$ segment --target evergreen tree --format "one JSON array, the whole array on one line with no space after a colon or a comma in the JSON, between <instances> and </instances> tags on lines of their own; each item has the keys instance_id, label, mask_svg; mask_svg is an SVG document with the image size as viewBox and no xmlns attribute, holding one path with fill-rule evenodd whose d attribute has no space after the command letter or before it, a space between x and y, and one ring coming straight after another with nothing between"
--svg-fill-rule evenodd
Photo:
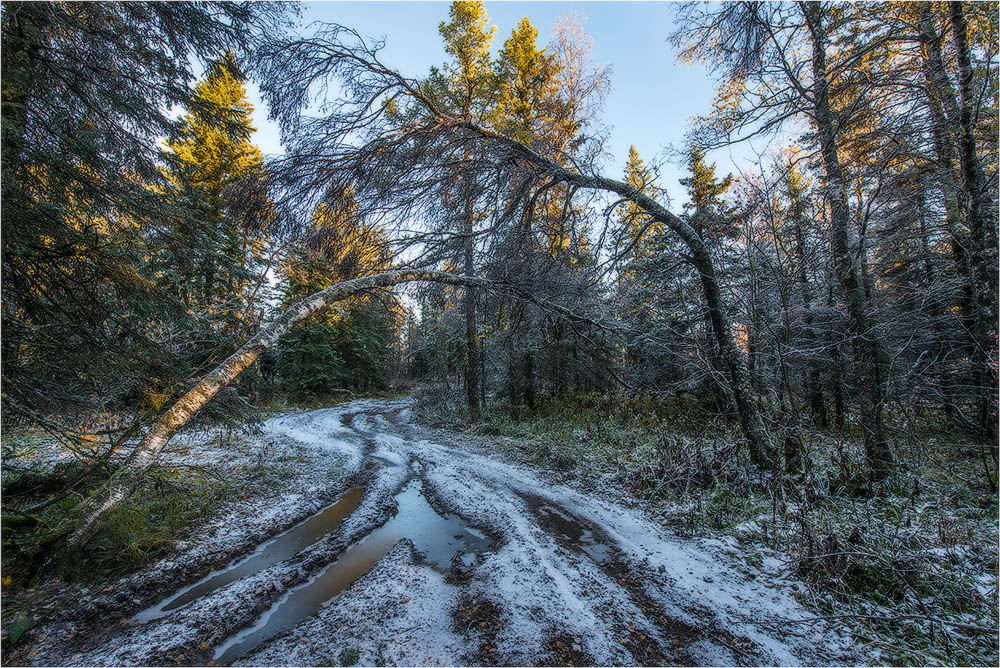
<instances>
[{"instance_id":1,"label":"evergreen tree","mask_svg":"<svg viewBox=\"0 0 1000 668\"><path fill-rule=\"evenodd\" d=\"M499 53L497 64L497 99L492 121L502 131L563 165L571 162L567 149L576 146L576 134L583 125L577 114L583 109L585 91L573 88L583 77L583 54L557 41L555 47L538 45L538 30L524 17L514 28ZM490 271L532 287L537 293L555 301L569 293L586 294L592 289L592 252L587 242L583 209L569 201L569 189L562 184L554 184L523 203L519 216L495 231ZM494 311L500 314L493 340L516 343L492 357L502 359L507 395L512 405L534 406L536 398L550 389L560 396L572 385L599 386L607 355L589 337L570 332L566 325L516 301L500 298ZM531 175L514 170L505 198L505 207L517 208L517 198L525 196L518 184Z\"/></svg>"},{"instance_id":2,"label":"evergreen tree","mask_svg":"<svg viewBox=\"0 0 1000 668\"><path fill-rule=\"evenodd\" d=\"M211 61L231 49L238 53L250 38L272 28L284 9L271 3L79 3L37 2L2 5L2 194L4 415L36 420L42 412L61 412L66 405L86 413L92 399L103 407L181 386L191 370L176 359L172 333L178 326L187 330L188 313L142 273L159 242L152 230L171 229L192 212L170 197L162 169L160 139L174 136L175 124L166 110L190 100L193 64Z\"/></svg>"},{"instance_id":3,"label":"evergreen tree","mask_svg":"<svg viewBox=\"0 0 1000 668\"><path fill-rule=\"evenodd\" d=\"M398 330L397 315L369 297L358 297L341 304L339 308L322 311L289 333L280 346L278 354L278 371L284 392L296 399L314 400L326 398L335 390L352 389L365 391L388 388ZM349 196L337 203L325 202L320 204L313 214L310 232L303 245L291 252L283 267L283 305L287 305L338 282L391 269L391 262L384 239L378 230L366 225L356 218L354 205Z\"/></svg>"},{"instance_id":4,"label":"evergreen tree","mask_svg":"<svg viewBox=\"0 0 1000 668\"><path fill-rule=\"evenodd\" d=\"M439 31L444 41L445 50L453 59L443 67L447 82L445 94L460 118L479 121L488 115L493 105L493 93L496 81L491 67L490 47L496 30L495 26L488 27L489 20L482 1L455 0L449 10L450 21L439 25ZM471 153L466 149L460 160L460 165L452 183L445 185L444 199L456 202L451 206L460 226L457 231L461 238L462 265L465 275L476 275L475 251L476 203L476 175L471 167ZM478 348L478 329L476 307L476 292L468 287L464 302L466 333L466 385L467 403L474 417L478 417L481 400L480 358Z\"/></svg>"},{"instance_id":5,"label":"evergreen tree","mask_svg":"<svg viewBox=\"0 0 1000 668\"><path fill-rule=\"evenodd\" d=\"M733 235L736 231L730 222L722 219L723 207L722 195L731 187L733 180L732 174L720 179L716 177L716 168L715 163L708 164L705 160L704 152L693 146L689 151L687 162L691 175L679 182L687 188L690 199L684 206L685 210L690 210L695 229L703 237L707 236L714 237L722 234Z\"/></svg>"},{"instance_id":6,"label":"evergreen tree","mask_svg":"<svg viewBox=\"0 0 1000 668\"><path fill-rule=\"evenodd\" d=\"M646 214L642 213L639 207L633 202L629 201L619 210L619 218L624 228L627 232L628 241L636 255L643 255L642 246L643 240L657 235L661 232L663 227L662 223L651 222L651 218ZM655 189L653 185L653 174L646 166L634 145L631 144L624 174L625 182L639 192L655 198Z\"/></svg>"},{"instance_id":7,"label":"evergreen tree","mask_svg":"<svg viewBox=\"0 0 1000 668\"><path fill-rule=\"evenodd\" d=\"M245 311L244 294L254 264L260 260L264 244L263 230L249 228L250 222L232 207L228 189L241 179L251 176L262 168L262 155L250 138L255 131L251 121L253 108L247 97L244 80L231 54L212 64L204 80L197 84L178 138L166 144L172 153L169 174L176 198L193 212L174 231L162 266L176 268L171 278L187 305L215 309L214 315L236 321ZM198 284L197 294L192 294L192 281Z\"/></svg>"},{"instance_id":8,"label":"evergreen tree","mask_svg":"<svg viewBox=\"0 0 1000 668\"><path fill-rule=\"evenodd\" d=\"M493 91L496 84L491 65L490 49L496 30L496 26L489 26L489 19L482 1L476 0L455 0L449 10L450 21L439 25L439 31L444 41L445 51L453 58L443 68L448 85L446 94L455 110L464 118L471 120L481 120L489 111L492 106Z\"/></svg>"},{"instance_id":9,"label":"evergreen tree","mask_svg":"<svg viewBox=\"0 0 1000 668\"><path fill-rule=\"evenodd\" d=\"M703 151L693 146L689 149L687 163L691 175L679 181L688 191L689 200L684 206L694 231L704 240L717 241L723 236L734 236L739 232L731 219L725 218L725 205L721 197L732 185L732 176L728 175L722 179L716 178L716 163L706 163ZM727 403L726 389L719 380L723 376L725 363L713 330L710 313L706 310L702 313L704 356L709 362L708 376L710 388L717 406L722 407ZM723 255L726 250L725 244L713 244L717 254ZM720 262L720 273L730 263Z\"/></svg>"},{"instance_id":10,"label":"evergreen tree","mask_svg":"<svg viewBox=\"0 0 1000 668\"><path fill-rule=\"evenodd\" d=\"M693 389L690 380L699 373L691 363L689 352L693 348L690 297L685 296L700 289L691 267L679 260L684 254L683 244L633 202L629 201L619 208L622 269L616 285L616 302L629 329L624 348L625 364L636 386L662 392ZM631 145L624 173L624 181L639 192L656 200L658 192L654 184L655 175L644 162L635 147Z\"/></svg>"},{"instance_id":11,"label":"evergreen tree","mask_svg":"<svg viewBox=\"0 0 1000 668\"><path fill-rule=\"evenodd\" d=\"M559 69L554 58L536 46L538 31L525 16L513 30L500 52L497 68L498 92L495 111L501 127L511 136L529 145L543 132L549 109L557 93L555 77Z\"/></svg>"}]
</instances>

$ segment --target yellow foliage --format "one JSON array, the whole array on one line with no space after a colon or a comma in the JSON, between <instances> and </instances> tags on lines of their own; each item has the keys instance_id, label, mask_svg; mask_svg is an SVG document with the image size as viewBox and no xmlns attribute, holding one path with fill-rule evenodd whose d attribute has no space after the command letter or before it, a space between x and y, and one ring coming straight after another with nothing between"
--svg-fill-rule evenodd
<instances>
[{"instance_id":1,"label":"yellow foliage","mask_svg":"<svg viewBox=\"0 0 1000 668\"><path fill-rule=\"evenodd\" d=\"M142 391L141 403L141 407L145 410L159 411L166 403L170 398L170 393L159 393L147 390Z\"/></svg>"}]
</instances>

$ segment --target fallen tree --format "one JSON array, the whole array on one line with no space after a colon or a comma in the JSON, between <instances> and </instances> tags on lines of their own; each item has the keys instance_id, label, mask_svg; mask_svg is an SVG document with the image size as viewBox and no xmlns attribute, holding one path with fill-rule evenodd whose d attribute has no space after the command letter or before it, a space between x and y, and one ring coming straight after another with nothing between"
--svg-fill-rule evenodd
<instances>
[{"instance_id":1,"label":"fallen tree","mask_svg":"<svg viewBox=\"0 0 1000 668\"><path fill-rule=\"evenodd\" d=\"M318 311L348 297L363 292L410 282L423 281L506 292L570 320L605 327L600 323L555 304L543 301L520 289L479 278L428 270L405 269L372 275L338 283L312 294L289 307L245 343L166 410L143 437L116 474L84 502L81 523L69 536L68 544L72 549L85 545L97 531L105 514L130 495L134 488L173 436L189 422L197 412L224 388L254 363L261 354L275 345L279 339L299 323Z\"/></svg>"}]
</instances>

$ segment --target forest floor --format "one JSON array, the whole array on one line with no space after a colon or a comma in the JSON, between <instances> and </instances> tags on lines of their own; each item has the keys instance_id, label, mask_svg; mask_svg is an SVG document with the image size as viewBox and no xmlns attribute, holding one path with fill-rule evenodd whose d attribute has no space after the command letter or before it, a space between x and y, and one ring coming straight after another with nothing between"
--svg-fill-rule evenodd
<instances>
[{"instance_id":1,"label":"forest floor","mask_svg":"<svg viewBox=\"0 0 1000 668\"><path fill-rule=\"evenodd\" d=\"M691 396L665 400L647 396L587 394L540 400L531 411L494 402L476 421L470 421L466 409L430 387L413 408L423 426L455 433L518 465L549 471L549 476L580 488L615 490L628 502L678 537L712 538L737 545L742 568L751 570L772 559L780 560L779 573L798 582L793 595L814 617L849 632L855 643L870 652L869 661L892 665L996 665L998 661L998 500L987 479L996 475L989 453L940 422L902 409L890 416L888 427L897 463L891 475L873 488L864 474L863 450L850 422L841 430L812 428L802 419L797 433L803 446L796 472L779 475L762 474L734 444L740 440L734 425L703 409Z\"/></svg>"},{"instance_id":2,"label":"forest floor","mask_svg":"<svg viewBox=\"0 0 1000 668\"><path fill-rule=\"evenodd\" d=\"M749 555L736 538L683 535L647 514L643 501L614 487L514 462L493 442L418 427L412 421L410 401L364 400L268 420L262 434L225 441L207 430L179 438L165 464L206 467L247 493L228 499L153 565L110 581L68 584L58 577L5 586L5 602L31 623L12 648L6 622L5 665L189 665L213 662L252 665L458 665L462 664L567 665L852 664L878 662L877 648L858 646L847 634L822 621L799 600L807 587L763 545ZM254 483L264 470L273 470L270 487Z\"/></svg>"}]
</instances>

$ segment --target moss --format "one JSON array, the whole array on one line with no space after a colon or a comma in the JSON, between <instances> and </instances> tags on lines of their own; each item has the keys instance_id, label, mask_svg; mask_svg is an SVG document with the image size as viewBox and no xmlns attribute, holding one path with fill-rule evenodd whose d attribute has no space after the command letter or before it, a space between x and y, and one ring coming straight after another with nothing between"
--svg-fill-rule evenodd
<instances>
[{"instance_id":1,"label":"moss","mask_svg":"<svg viewBox=\"0 0 1000 668\"><path fill-rule=\"evenodd\" d=\"M66 497L28 517L11 512L4 514L3 550L3 571L24 586L44 575L58 575L70 580L90 582L99 581L145 567L168 552L175 542L189 534L200 520L218 512L227 503L280 485L293 472L288 466L278 466L240 472L230 477L220 476L209 469L160 467L153 469L131 496L108 514L99 532L83 550L67 551L52 540L74 526L79 519L79 500L94 490L114 472L114 466L97 468ZM35 471L30 474L4 475L3 492L6 499L17 498L17 507L26 507L45 500L67 482L85 472L84 466L76 461L55 466L47 472Z\"/></svg>"}]
</instances>

